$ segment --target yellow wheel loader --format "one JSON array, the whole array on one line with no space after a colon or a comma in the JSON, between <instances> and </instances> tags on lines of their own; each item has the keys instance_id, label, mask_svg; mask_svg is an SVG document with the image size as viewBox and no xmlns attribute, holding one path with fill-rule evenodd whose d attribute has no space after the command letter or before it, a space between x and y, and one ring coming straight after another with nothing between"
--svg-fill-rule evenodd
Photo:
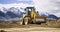
<instances>
[{"instance_id":1,"label":"yellow wheel loader","mask_svg":"<svg viewBox=\"0 0 60 32\"><path fill-rule=\"evenodd\" d=\"M21 23L22 25L24 23L26 25L30 23L41 23L46 22L46 17L44 16L39 16L38 12L36 12L34 7L26 7L25 9L26 13L23 14L23 19Z\"/></svg>"}]
</instances>

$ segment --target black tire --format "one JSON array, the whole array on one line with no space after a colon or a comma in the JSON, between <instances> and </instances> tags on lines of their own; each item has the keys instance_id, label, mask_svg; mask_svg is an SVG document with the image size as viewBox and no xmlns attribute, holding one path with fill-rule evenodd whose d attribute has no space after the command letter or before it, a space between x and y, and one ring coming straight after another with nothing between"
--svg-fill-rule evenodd
<instances>
[{"instance_id":1,"label":"black tire","mask_svg":"<svg viewBox=\"0 0 60 32\"><path fill-rule=\"evenodd\" d=\"M28 17L25 17L23 23L24 25L28 25Z\"/></svg>"}]
</instances>

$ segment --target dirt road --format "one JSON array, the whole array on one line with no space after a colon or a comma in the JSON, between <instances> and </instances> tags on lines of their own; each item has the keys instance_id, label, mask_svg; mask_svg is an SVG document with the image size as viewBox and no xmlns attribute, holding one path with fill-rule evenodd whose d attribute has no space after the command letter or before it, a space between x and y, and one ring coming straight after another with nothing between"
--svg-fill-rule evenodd
<instances>
[{"instance_id":1,"label":"dirt road","mask_svg":"<svg viewBox=\"0 0 60 32\"><path fill-rule=\"evenodd\" d=\"M0 30L4 30L8 32L60 32L60 28L56 28L48 27L41 27L40 25L34 26L36 25L30 25L26 26L26 25L19 28L15 27L16 28L0 28Z\"/></svg>"}]
</instances>

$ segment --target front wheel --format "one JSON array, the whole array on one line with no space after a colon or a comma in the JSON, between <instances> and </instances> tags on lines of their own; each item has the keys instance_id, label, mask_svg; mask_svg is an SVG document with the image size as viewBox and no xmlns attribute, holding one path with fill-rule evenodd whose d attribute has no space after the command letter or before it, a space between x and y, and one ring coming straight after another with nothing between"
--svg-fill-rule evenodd
<instances>
[{"instance_id":1,"label":"front wheel","mask_svg":"<svg viewBox=\"0 0 60 32\"><path fill-rule=\"evenodd\" d=\"M19 21L20 25L23 25L23 19L20 19L20 23Z\"/></svg>"},{"instance_id":2,"label":"front wheel","mask_svg":"<svg viewBox=\"0 0 60 32\"><path fill-rule=\"evenodd\" d=\"M25 17L24 20L24 24L27 25L28 23L28 17Z\"/></svg>"}]
</instances>

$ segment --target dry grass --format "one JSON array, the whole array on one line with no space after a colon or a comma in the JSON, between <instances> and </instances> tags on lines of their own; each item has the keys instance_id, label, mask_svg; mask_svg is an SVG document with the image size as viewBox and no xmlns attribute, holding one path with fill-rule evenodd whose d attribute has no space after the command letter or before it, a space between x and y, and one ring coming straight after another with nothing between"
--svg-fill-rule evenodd
<instances>
[{"instance_id":1,"label":"dry grass","mask_svg":"<svg viewBox=\"0 0 60 32\"><path fill-rule=\"evenodd\" d=\"M6 28L18 27L19 26L19 22L13 21L7 22L9 21L5 22L1 22L0 24L0 28L3 28L8 27Z\"/></svg>"},{"instance_id":2,"label":"dry grass","mask_svg":"<svg viewBox=\"0 0 60 32\"><path fill-rule=\"evenodd\" d=\"M54 27L59 27L60 29L60 19L59 19L55 21L48 21L45 23L49 26Z\"/></svg>"},{"instance_id":3,"label":"dry grass","mask_svg":"<svg viewBox=\"0 0 60 32\"><path fill-rule=\"evenodd\" d=\"M7 21L7 22L4 22L4 21L0 22L0 28L27 27L27 26L23 26L23 25L22 26L19 24L19 21L17 22L17 21ZM43 24L41 24L41 26L47 26L47 27L57 27L60 28L60 19L58 19L57 21L48 21L46 23ZM30 26L36 26L36 25L30 25ZM40 24L39 24L39 27L40 27ZM29 25L28 26L29 26Z\"/></svg>"}]
</instances>

